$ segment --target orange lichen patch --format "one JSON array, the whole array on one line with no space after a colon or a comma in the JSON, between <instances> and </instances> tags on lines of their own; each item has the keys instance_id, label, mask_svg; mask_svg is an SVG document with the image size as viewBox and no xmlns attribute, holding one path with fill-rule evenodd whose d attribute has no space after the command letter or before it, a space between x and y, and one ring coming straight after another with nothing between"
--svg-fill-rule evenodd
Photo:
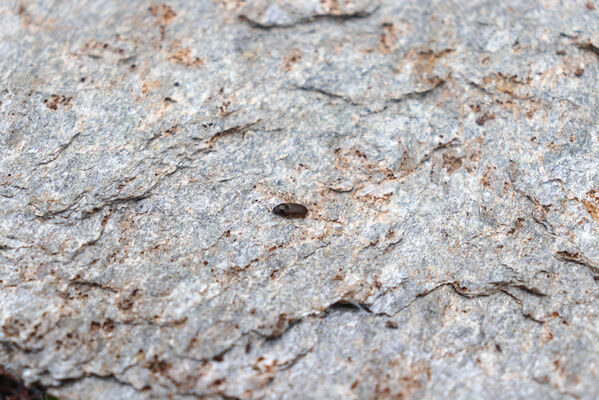
<instances>
[{"instance_id":1,"label":"orange lichen patch","mask_svg":"<svg viewBox=\"0 0 599 400\"><path fill-rule=\"evenodd\" d=\"M492 170L496 170L496 167L492 166L487 166L484 171L480 181L483 186L491 188L491 181L490 181Z\"/></svg>"},{"instance_id":2,"label":"orange lichen patch","mask_svg":"<svg viewBox=\"0 0 599 400\"><path fill-rule=\"evenodd\" d=\"M494 87L498 91L505 94L514 95L514 93L519 86L530 83L530 77L525 82L517 79L517 76L513 75L511 76L507 76L501 73L497 73L488 76L483 79L482 84L485 87Z\"/></svg>"},{"instance_id":3,"label":"orange lichen patch","mask_svg":"<svg viewBox=\"0 0 599 400\"><path fill-rule=\"evenodd\" d=\"M22 2L18 7L17 12L17 13L21 19L24 27L27 28L32 24L32 19L31 15L27 12L26 7Z\"/></svg>"},{"instance_id":4,"label":"orange lichen patch","mask_svg":"<svg viewBox=\"0 0 599 400\"><path fill-rule=\"evenodd\" d=\"M481 150L483 142L483 136L479 136L465 145L463 152L463 165L468 173L473 173L479 168L481 156Z\"/></svg>"},{"instance_id":5,"label":"orange lichen patch","mask_svg":"<svg viewBox=\"0 0 599 400\"><path fill-rule=\"evenodd\" d=\"M495 115L493 113L489 112L485 112L479 116L476 120L476 122L477 124L482 126L485 122L489 120L493 120L495 117Z\"/></svg>"},{"instance_id":6,"label":"orange lichen patch","mask_svg":"<svg viewBox=\"0 0 599 400\"><path fill-rule=\"evenodd\" d=\"M156 354L151 361L149 359L145 366L153 373L156 374L164 375L168 370L172 366L168 362L164 360L160 360Z\"/></svg>"},{"instance_id":7,"label":"orange lichen patch","mask_svg":"<svg viewBox=\"0 0 599 400\"><path fill-rule=\"evenodd\" d=\"M169 60L170 60L176 63L182 64L189 67L193 66L197 67L201 67L204 63L199 57L194 57L190 54L191 52L189 48L182 48L178 49L170 55ZM174 46L177 47L179 46Z\"/></svg>"},{"instance_id":8,"label":"orange lichen patch","mask_svg":"<svg viewBox=\"0 0 599 400\"><path fill-rule=\"evenodd\" d=\"M115 47L108 43L105 43L94 40L87 40L81 48L81 53L90 57L97 58L102 58L106 54L111 54L119 56L125 56L125 52L122 48Z\"/></svg>"},{"instance_id":9,"label":"orange lichen patch","mask_svg":"<svg viewBox=\"0 0 599 400\"><path fill-rule=\"evenodd\" d=\"M405 177L409 175L416 170L418 164L416 159L410 155L410 153L407 148L405 148L400 161L399 172L400 172L399 177Z\"/></svg>"},{"instance_id":10,"label":"orange lichen patch","mask_svg":"<svg viewBox=\"0 0 599 400\"><path fill-rule=\"evenodd\" d=\"M539 102L532 100L531 100L527 102L527 103L523 108L524 116L525 114L526 118L531 119L538 110L539 110L540 106ZM517 110L520 111L520 109Z\"/></svg>"},{"instance_id":11,"label":"orange lichen patch","mask_svg":"<svg viewBox=\"0 0 599 400\"><path fill-rule=\"evenodd\" d=\"M516 218L518 219L514 222L514 226L507 232L507 234L512 235L516 233L521 230L524 225L524 219L522 218Z\"/></svg>"},{"instance_id":12,"label":"orange lichen patch","mask_svg":"<svg viewBox=\"0 0 599 400\"><path fill-rule=\"evenodd\" d=\"M477 113L481 111L481 108L479 104L472 104L468 106L473 110L471 111L473 111Z\"/></svg>"},{"instance_id":13,"label":"orange lichen patch","mask_svg":"<svg viewBox=\"0 0 599 400\"><path fill-rule=\"evenodd\" d=\"M327 191L340 193L353 191L355 188L357 193L362 189L364 189L363 185L356 188L356 183L365 181L380 183L385 181L398 179L391 168L384 167L379 165L373 164L363 152L355 148L344 149L338 148L334 150L335 161L334 159L334 169L340 173L340 177L336 180L342 185L334 185L337 187L328 187ZM376 199L372 198L365 199L375 201L382 200L377 197ZM361 198L365 196L358 194L357 198Z\"/></svg>"},{"instance_id":14,"label":"orange lichen patch","mask_svg":"<svg viewBox=\"0 0 599 400\"><path fill-rule=\"evenodd\" d=\"M338 0L320 0L320 2L323 6L325 10L326 13L334 14L339 13L339 7Z\"/></svg>"},{"instance_id":15,"label":"orange lichen patch","mask_svg":"<svg viewBox=\"0 0 599 400\"><path fill-rule=\"evenodd\" d=\"M144 97L148 95L149 92L156 88L160 87L161 85L160 81L156 80L145 82L144 81L141 88L141 92Z\"/></svg>"},{"instance_id":16,"label":"orange lichen patch","mask_svg":"<svg viewBox=\"0 0 599 400\"><path fill-rule=\"evenodd\" d=\"M512 94L516 88L517 84L515 77L505 77L501 73L494 76L486 77L482 82L487 85L493 83L498 90L503 93Z\"/></svg>"},{"instance_id":17,"label":"orange lichen patch","mask_svg":"<svg viewBox=\"0 0 599 400\"><path fill-rule=\"evenodd\" d=\"M454 153L446 153L444 154L443 155L443 161L442 165L450 175L462 166L462 161L463 157L456 156L458 155Z\"/></svg>"},{"instance_id":18,"label":"orange lichen patch","mask_svg":"<svg viewBox=\"0 0 599 400\"><path fill-rule=\"evenodd\" d=\"M423 361L407 367L400 366L399 361L394 361L388 370L374 375L376 378L376 382L374 390L375 395L374 398L379 399L387 399L392 400L412 398L416 391L422 388L426 382L430 377L430 368L425 365ZM355 382L352 385L353 389L359 385Z\"/></svg>"},{"instance_id":19,"label":"orange lichen patch","mask_svg":"<svg viewBox=\"0 0 599 400\"><path fill-rule=\"evenodd\" d=\"M282 66L285 71L290 71L294 66L300 60L302 55L300 51L296 49L294 49L288 54L284 57L283 61Z\"/></svg>"},{"instance_id":20,"label":"orange lichen patch","mask_svg":"<svg viewBox=\"0 0 599 400\"><path fill-rule=\"evenodd\" d=\"M433 70L437 62L439 62L441 59L449 54L453 53L454 49L449 48L436 52L430 49L422 50L413 49L409 51L404 58L404 63L405 61L413 63L414 70L421 74L425 75L430 74Z\"/></svg>"},{"instance_id":21,"label":"orange lichen patch","mask_svg":"<svg viewBox=\"0 0 599 400\"><path fill-rule=\"evenodd\" d=\"M366 194L358 197L358 199L364 201L372 203L379 202L387 201L393 194L394 193L385 193L379 196L378 196L371 194Z\"/></svg>"},{"instance_id":22,"label":"orange lichen patch","mask_svg":"<svg viewBox=\"0 0 599 400\"><path fill-rule=\"evenodd\" d=\"M583 205L594 221L599 224L599 191L595 190L592 190L587 193L587 199L582 200Z\"/></svg>"},{"instance_id":23,"label":"orange lichen patch","mask_svg":"<svg viewBox=\"0 0 599 400\"><path fill-rule=\"evenodd\" d=\"M161 134L164 136L168 136L176 134L181 128L182 127L178 124L172 126Z\"/></svg>"},{"instance_id":24,"label":"orange lichen patch","mask_svg":"<svg viewBox=\"0 0 599 400\"><path fill-rule=\"evenodd\" d=\"M376 169L375 165L369 162L367 157L364 153L357 149L353 148L345 150L339 148L334 150L336 158L335 163L336 169L344 171L350 170L354 170L361 167L368 171L372 171Z\"/></svg>"},{"instance_id":25,"label":"orange lichen patch","mask_svg":"<svg viewBox=\"0 0 599 400\"><path fill-rule=\"evenodd\" d=\"M552 333L546 328L545 327L541 341L544 344L550 342L554 337Z\"/></svg>"},{"instance_id":26,"label":"orange lichen patch","mask_svg":"<svg viewBox=\"0 0 599 400\"><path fill-rule=\"evenodd\" d=\"M267 329L271 331L268 334L269 337L274 339L279 337L286 331L289 326L293 321L286 313L281 313L276 321L270 324L264 325L259 326L260 329Z\"/></svg>"},{"instance_id":27,"label":"orange lichen patch","mask_svg":"<svg viewBox=\"0 0 599 400\"><path fill-rule=\"evenodd\" d=\"M165 25L171 22L177 15L170 6L164 4L160 5L153 6L148 9L153 16L156 17L160 25Z\"/></svg>"},{"instance_id":28,"label":"orange lichen patch","mask_svg":"<svg viewBox=\"0 0 599 400\"><path fill-rule=\"evenodd\" d=\"M26 326L23 322L11 316L6 320L2 326L2 330L4 334L9 337L14 336L18 336L21 330L24 330Z\"/></svg>"},{"instance_id":29,"label":"orange lichen patch","mask_svg":"<svg viewBox=\"0 0 599 400\"><path fill-rule=\"evenodd\" d=\"M167 5L157 5L151 7L148 9L153 16L156 17L157 23L159 27L160 37L161 41L165 39L166 35L166 25L170 23L176 16L176 13Z\"/></svg>"},{"instance_id":30,"label":"orange lichen patch","mask_svg":"<svg viewBox=\"0 0 599 400\"><path fill-rule=\"evenodd\" d=\"M441 85L446 84L444 83L450 80L448 79L443 79L438 76L433 76L426 79L425 78L425 82L429 84L429 88L425 88L425 91L429 91ZM447 94L444 96L447 97ZM452 77L448 77L446 78L450 78Z\"/></svg>"},{"instance_id":31,"label":"orange lichen patch","mask_svg":"<svg viewBox=\"0 0 599 400\"><path fill-rule=\"evenodd\" d=\"M16 14L20 17L23 27L35 31L45 30L50 29L60 21L55 17L50 14L42 13L44 14L34 13L30 12L27 8L27 4L32 2L21 1L17 1L12 3L18 4L15 10ZM35 10L35 7L32 8Z\"/></svg>"},{"instance_id":32,"label":"orange lichen patch","mask_svg":"<svg viewBox=\"0 0 599 400\"><path fill-rule=\"evenodd\" d=\"M72 99L72 98L73 97L69 96L62 95L52 94L49 99L44 100L45 105L50 109L54 111L56 111L60 105L61 106L67 107L69 106Z\"/></svg>"},{"instance_id":33,"label":"orange lichen patch","mask_svg":"<svg viewBox=\"0 0 599 400\"><path fill-rule=\"evenodd\" d=\"M382 24L383 31L380 37L380 49L382 53L388 54L393 51L393 46L395 35L395 31L393 23L389 22L386 22Z\"/></svg>"},{"instance_id":34,"label":"orange lichen patch","mask_svg":"<svg viewBox=\"0 0 599 400\"><path fill-rule=\"evenodd\" d=\"M577 252L563 251L560 251L556 252L556 258L560 260L572 262L583 265L587 265L585 263L585 257L581 254Z\"/></svg>"},{"instance_id":35,"label":"orange lichen patch","mask_svg":"<svg viewBox=\"0 0 599 400\"><path fill-rule=\"evenodd\" d=\"M241 9L244 4L245 4L247 0L220 0L219 2L220 6L224 8L226 11L230 11L237 10Z\"/></svg>"}]
</instances>

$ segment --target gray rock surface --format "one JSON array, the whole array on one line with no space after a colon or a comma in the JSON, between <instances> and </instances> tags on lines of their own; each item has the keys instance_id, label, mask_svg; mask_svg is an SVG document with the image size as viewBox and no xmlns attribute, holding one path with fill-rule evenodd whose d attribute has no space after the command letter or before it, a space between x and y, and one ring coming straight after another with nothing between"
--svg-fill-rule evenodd
<instances>
[{"instance_id":1,"label":"gray rock surface","mask_svg":"<svg viewBox=\"0 0 599 400\"><path fill-rule=\"evenodd\" d=\"M91 1L3 0L0 11L0 363L29 382L45 385L62 399L234 399L546 399L599 399L599 13L592 1L306 0ZM303 203L311 210L305 219L284 219L269 211L284 200Z\"/></svg>"}]
</instances>

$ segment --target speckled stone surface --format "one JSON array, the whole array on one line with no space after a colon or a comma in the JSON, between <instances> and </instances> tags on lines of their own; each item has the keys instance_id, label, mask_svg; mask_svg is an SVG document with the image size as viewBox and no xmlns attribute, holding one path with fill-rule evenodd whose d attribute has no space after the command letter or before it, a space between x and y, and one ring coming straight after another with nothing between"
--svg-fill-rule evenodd
<instances>
[{"instance_id":1,"label":"speckled stone surface","mask_svg":"<svg viewBox=\"0 0 599 400\"><path fill-rule=\"evenodd\" d=\"M0 363L27 382L45 385L61 399L515 399L599 399L599 11L593 1L311 0L83 1L3 1L0 9ZM306 218L286 218L270 213L281 202L299 202L310 209Z\"/></svg>"}]
</instances>

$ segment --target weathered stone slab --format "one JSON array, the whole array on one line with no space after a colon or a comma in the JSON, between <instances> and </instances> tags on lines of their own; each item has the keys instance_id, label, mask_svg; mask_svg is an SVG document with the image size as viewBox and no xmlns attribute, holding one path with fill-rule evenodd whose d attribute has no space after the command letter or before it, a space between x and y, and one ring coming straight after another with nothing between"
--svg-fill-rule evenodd
<instances>
[{"instance_id":1,"label":"weathered stone slab","mask_svg":"<svg viewBox=\"0 0 599 400\"><path fill-rule=\"evenodd\" d=\"M41 1L3 1L0 12L0 364L29 383L41 384L63 399L115 398L366 399L403 398L596 399L599 393L599 12L587 1L272 1L210 0L157 3L142 1ZM270 213L281 202L298 202L310 209L306 218L286 218Z\"/></svg>"}]
</instances>

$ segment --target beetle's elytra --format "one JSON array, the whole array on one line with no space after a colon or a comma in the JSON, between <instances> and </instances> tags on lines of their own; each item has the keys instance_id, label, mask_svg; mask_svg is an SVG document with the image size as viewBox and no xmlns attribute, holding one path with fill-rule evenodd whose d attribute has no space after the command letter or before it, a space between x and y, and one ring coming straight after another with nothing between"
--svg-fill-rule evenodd
<instances>
[{"instance_id":1,"label":"beetle's elytra","mask_svg":"<svg viewBox=\"0 0 599 400\"><path fill-rule=\"evenodd\" d=\"M304 206L300 204L294 203L282 203L273 208L272 212L277 215L285 217L304 217L308 213L308 209Z\"/></svg>"}]
</instances>

